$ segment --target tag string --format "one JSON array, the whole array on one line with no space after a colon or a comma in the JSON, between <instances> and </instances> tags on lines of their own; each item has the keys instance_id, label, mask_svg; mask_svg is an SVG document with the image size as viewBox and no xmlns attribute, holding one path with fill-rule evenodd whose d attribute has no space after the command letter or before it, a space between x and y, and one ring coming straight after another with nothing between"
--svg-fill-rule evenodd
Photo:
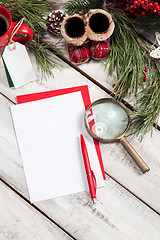
<instances>
[{"instance_id":1,"label":"tag string","mask_svg":"<svg viewBox=\"0 0 160 240\"><path fill-rule=\"evenodd\" d=\"M10 49L11 50L15 50L16 49L16 45L14 41L13 40L14 35L15 35L23 23L26 19L24 18L22 18L16 25L13 29L12 31L8 45L8 46ZM14 46L12 47L9 45L14 44Z\"/></svg>"}]
</instances>

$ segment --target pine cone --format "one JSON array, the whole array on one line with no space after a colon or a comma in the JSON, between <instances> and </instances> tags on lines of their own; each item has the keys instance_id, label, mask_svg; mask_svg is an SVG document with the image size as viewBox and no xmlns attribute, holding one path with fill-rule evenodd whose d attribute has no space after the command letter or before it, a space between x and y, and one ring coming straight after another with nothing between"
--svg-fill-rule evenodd
<instances>
[{"instance_id":1,"label":"pine cone","mask_svg":"<svg viewBox=\"0 0 160 240\"><path fill-rule=\"evenodd\" d=\"M55 35L60 35L61 31L61 24L63 20L66 16L67 15L63 12L65 11L59 10L54 10L56 11L52 11L49 15L46 21L48 22L46 24L48 28L47 30L49 30L47 31L54 35L57 36Z\"/></svg>"}]
</instances>

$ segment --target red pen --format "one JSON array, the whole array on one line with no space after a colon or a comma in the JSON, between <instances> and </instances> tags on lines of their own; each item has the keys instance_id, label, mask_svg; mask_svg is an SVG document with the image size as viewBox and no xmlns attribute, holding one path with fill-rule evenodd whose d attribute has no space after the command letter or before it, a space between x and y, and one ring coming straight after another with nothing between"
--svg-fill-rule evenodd
<instances>
[{"instance_id":1,"label":"red pen","mask_svg":"<svg viewBox=\"0 0 160 240\"><path fill-rule=\"evenodd\" d=\"M85 167L87 178L88 183L91 197L94 203L96 202L96 191L97 187L96 180L93 170L91 170L91 169L88 153L84 138L82 134L80 135L81 145L82 153Z\"/></svg>"}]
</instances>

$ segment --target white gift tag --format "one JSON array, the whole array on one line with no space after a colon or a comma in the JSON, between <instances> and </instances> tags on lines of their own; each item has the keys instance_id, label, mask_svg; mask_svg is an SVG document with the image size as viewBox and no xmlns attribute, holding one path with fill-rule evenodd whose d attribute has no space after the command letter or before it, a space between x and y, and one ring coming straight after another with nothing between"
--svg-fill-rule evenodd
<instances>
[{"instance_id":1,"label":"white gift tag","mask_svg":"<svg viewBox=\"0 0 160 240\"><path fill-rule=\"evenodd\" d=\"M3 61L4 61L5 68L8 80L12 81L15 88L21 87L22 86L37 79L37 78L32 65L26 49L25 46L19 43L16 43L16 49L12 50L8 47L10 46L6 46L2 54ZM13 46L11 45L10 45L11 47Z\"/></svg>"},{"instance_id":2,"label":"white gift tag","mask_svg":"<svg viewBox=\"0 0 160 240\"><path fill-rule=\"evenodd\" d=\"M160 47L156 48L156 49L151 51L150 54L151 57L155 58L160 59Z\"/></svg>"},{"instance_id":3,"label":"white gift tag","mask_svg":"<svg viewBox=\"0 0 160 240\"><path fill-rule=\"evenodd\" d=\"M156 48L150 52L150 56L154 58L160 59L160 33L159 32L155 32L156 39L158 43L159 47L157 48Z\"/></svg>"}]
</instances>

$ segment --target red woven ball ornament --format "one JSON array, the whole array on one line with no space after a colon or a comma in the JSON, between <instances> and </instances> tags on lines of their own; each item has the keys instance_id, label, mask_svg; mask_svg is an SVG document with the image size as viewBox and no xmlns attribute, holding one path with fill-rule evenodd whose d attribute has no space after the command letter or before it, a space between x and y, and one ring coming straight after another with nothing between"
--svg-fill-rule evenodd
<instances>
[{"instance_id":1,"label":"red woven ball ornament","mask_svg":"<svg viewBox=\"0 0 160 240\"><path fill-rule=\"evenodd\" d=\"M71 61L72 62L77 65L80 64L87 62L90 58L90 54L89 43L85 43L87 44L84 44L80 46L75 46L71 44L68 44L68 51L69 57Z\"/></svg>"},{"instance_id":2,"label":"red woven ball ornament","mask_svg":"<svg viewBox=\"0 0 160 240\"><path fill-rule=\"evenodd\" d=\"M104 40L106 41L98 42L92 41L90 49L90 53L92 58L98 60L104 59L104 58L108 57L110 50L110 44L109 40Z\"/></svg>"}]
</instances>

